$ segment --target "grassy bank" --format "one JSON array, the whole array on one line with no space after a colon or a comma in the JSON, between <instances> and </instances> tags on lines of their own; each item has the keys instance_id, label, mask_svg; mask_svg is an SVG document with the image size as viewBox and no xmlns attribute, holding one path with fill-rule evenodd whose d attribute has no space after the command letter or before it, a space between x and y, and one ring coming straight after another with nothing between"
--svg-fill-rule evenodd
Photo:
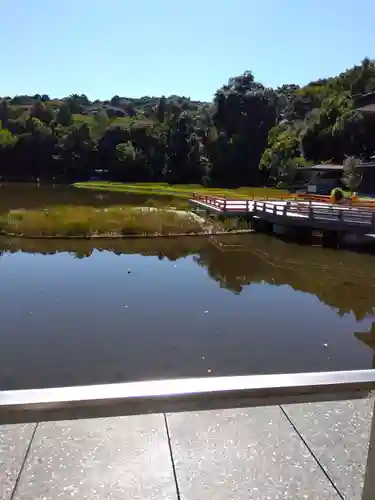
<instances>
[{"instance_id":1,"label":"grassy bank","mask_svg":"<svg viewBox=\"0 0 375 500\"><path fill-rule=\"evenodd\" d=\"M204 231L200 221L192 215L160 209L138 209L127 206L119 206L107 208L98 208L87 206L57 206L39 210L11 210L7 214L0 216L0 233L32 237L81 237L142 235L169 235L185 233L195 233Z\"/></svg>"},{"instance_id":2,"label":"grassy bank","mask_svg":"<svg viewBox=\"0 0 375 500\"><path fill-rule=\"evenodd\" d=\"M96 181L84 182L75 183L74 187L80 188L120 192L150 195L168 195L187 199L194 193L244 199L251 197L257 197L261 198L268 197L277 197L283 194L287 194L286 190L272 188L244 187L233 189L208 188L200 185L172 185L165 183L141 183L127 184L118 182Z\"/></svg>"},{"instance_id":3,"label":"grassy bank","mask_svg":"<svg viewBox=\"0 0 375 500\"><path fill-rule=\"evenodd\" d=\"M139 203L138 202L134 203L146 207L150 207L162 209L168 209L187 210L192 209L187 197L180 197L165 195L152 195L154 197L143 200ZM148 194L143 195L143 194L140 190L139 192L127 193L140 196L147 198Z\"/></svg>"}]
</instances>

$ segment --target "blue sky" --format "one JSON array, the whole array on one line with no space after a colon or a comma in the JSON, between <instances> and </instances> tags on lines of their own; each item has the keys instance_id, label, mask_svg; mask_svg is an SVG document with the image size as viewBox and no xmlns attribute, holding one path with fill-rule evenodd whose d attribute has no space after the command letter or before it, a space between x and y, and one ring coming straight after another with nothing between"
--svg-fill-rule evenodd
<instances>
[{"instance_id":1,"label":"blue sky","mask_svg":"<svg viewBox=\"0 0 375 500\"><path fill-rule=\"evenodd\" d=\"M268 86L275 86L285 83L304 84L321 77L332 76L361 61L366 56L375 59L375 0L227 0L57 0L0 0L1 27L0 31L1 57L0 96L23 94L46 93L53 97L60 97L75 93L85 93L92 99L106 99L115 95L136 97L144 95L180 94L196 99L210 100L216 90L232 76L251 70L259 81Z\"/></svg>"}]
</instances>

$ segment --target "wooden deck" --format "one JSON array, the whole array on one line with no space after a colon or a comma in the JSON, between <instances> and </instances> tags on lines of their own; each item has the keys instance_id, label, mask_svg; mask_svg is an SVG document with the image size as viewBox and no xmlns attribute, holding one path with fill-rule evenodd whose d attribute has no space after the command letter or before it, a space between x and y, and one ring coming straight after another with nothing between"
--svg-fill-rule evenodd
<instances>
[{"instance_id":1,"label":"wooden deck","mask_svg":"<svg viewBox=\"0 0 375 500\"><path fill-rule=\"evenodd\" d=\"M229 199L217 197L197 195L189 201L194 205L208 212L230 216L247 216L251 218L264 220L276 225L302 227L320 230L328 230L364 234L375 234L375 203L371 202L358 203L354 202L348 205L331 204L328 197L315 197L308 199L290 196L271 200Z\"/></svg>"}]
</instances>

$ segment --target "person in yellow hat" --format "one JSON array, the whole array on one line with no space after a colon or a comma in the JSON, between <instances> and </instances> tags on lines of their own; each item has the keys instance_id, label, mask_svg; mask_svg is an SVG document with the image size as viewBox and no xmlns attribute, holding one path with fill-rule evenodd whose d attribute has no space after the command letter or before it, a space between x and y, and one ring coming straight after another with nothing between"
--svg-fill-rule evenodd
<instances>
[{"instance_id":1,"label":"person in yellow hat","mask_svg":"<svg viewBox=\"0 0 375 500\"><path fill-rule=\"evenodd\" d=\"M346 197L342 189L338 187L335 187L331 192L330 197L331 203L336 204L351 204L351 202L357 200L357 193L352 193L354 194L350 197Z\"/></svg>"},{"instance_id":2,"label":"person in yellow hat","mask_svg":"<svg viewBox=\"0 0 375 500\"><path fill-rule=\"evenodd\" d=\"M330 196L331 203L337 204L342 202L344 199L344 194L341 188L337 187L333 189L332 190Z\"/></svg>"}]
</instances>

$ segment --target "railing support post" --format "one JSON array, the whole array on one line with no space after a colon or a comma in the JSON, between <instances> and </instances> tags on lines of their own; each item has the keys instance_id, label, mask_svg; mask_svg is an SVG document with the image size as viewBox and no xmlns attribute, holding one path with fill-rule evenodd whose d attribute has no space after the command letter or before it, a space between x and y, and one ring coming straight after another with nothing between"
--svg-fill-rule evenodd
<instances>
[{"instance_id":1,"label":"railing support post","mask_svg":"<svg viewBox=\"0 0 375 500\"><path fill-rule=\"evenodd\" d=\"M287 201L284 206L283 209L283 217L286 218L287 216L287 211L289 206L289 202Z\"/></svg>"},{"instance_id":2,"label":"railing support post","mask_svg":"<svg viewBox=\"0 0 375 500\"><path fill-rule=\"evenodd\" d=\"M309 218L311 221L314 217L313 206L311 200L309 202Z\"/></svg>"},{"instance_id":3,"label":"railing support post","mask_svg":"<svg viewBox=\"0 0 375 500\"><path fill-rule=\"evenodd\" d=\"M372 423L370 431L369 447L366 468L365 473L363 490L362 495L362 500L373 500L375 497L375 412L373 411Z\"/></svg>"}]
</instances>

